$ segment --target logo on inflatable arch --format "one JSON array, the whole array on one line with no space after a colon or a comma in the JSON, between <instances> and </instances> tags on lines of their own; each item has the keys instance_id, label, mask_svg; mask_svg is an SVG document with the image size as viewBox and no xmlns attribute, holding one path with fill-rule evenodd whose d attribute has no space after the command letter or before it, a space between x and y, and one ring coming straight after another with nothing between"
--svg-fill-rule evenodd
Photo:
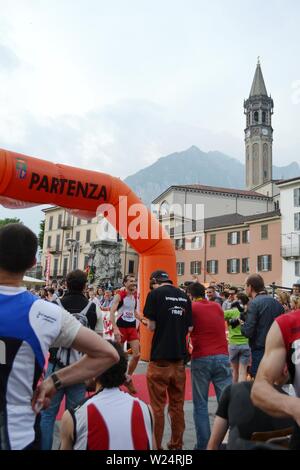
<instances>
[{"instance_id":1,"label":"logo on inflatable arch","mask_svg":"<svg viewBox=\"0 0 300 470\"><path fill-rule=\"evenodd\" d=\"M16 174L19 179L23 180L26 178L27 174L27 162L23 159L19 158L17 159L16 160Z\"/></svg>"}]
</instances>

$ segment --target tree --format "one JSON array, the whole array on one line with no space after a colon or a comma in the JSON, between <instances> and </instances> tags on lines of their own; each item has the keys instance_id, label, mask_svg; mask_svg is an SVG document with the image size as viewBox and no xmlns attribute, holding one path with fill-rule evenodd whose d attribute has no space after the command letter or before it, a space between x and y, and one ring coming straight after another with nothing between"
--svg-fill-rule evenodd
<instances>
[{"instance_id":1,"label":"tree","mask_svg":"<svg viewBox=\"0 0 300 470\"><path fill-rule=\"evenodd\" d=\"M9 224L14 223L22 223L20 219L18 218L3 218L5 219L0 219L0 227L2 227Z\"/></svg>"},{"instance_id":2,"label":"tree","mask_svg":"<svg viewBox=\"0 0 300 470\"><path fill-rule=\"evenodd\" d=\"M40 231L38 235L38 240L40 248L43 249L44 236L45 228L45 220L42 220L40 223Z\"/></svg>"}]
</instances>

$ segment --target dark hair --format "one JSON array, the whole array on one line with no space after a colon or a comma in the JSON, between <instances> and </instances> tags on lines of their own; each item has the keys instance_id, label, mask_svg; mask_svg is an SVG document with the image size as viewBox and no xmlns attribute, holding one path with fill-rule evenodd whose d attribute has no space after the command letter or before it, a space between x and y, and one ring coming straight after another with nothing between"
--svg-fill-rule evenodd
<instances>
[{"instance_id":1,"label":"dark hair","mask_svg":"<svg viewBox=\"0 0 300 470\"><path fill-rule=\"evenodd\" d=\"M130 278L134 278L135 280L135 276L132 272L132 274L128 274L124 276L123 280L123 284L125 284L128 280Z\"/></svg>"},{"instance_id":2,"label":"dark hair","mask_svg":"<svg viewBox=\"0 0 300 470\"><path fill-rule=\"evenodd\" d=\"M228 290L224 290L223 294L225 299L228 299L229 297L229 291Z\"/></svg>"},{"instance_id":3,"label":"dark hair","mask_svg":"<svg viewBox=\"0 0 300 470\"><path fill-rule=\"evenodd\" d=\"M28 228L22 224L16 223L6 225L0 229L0 268L8 272L18 274L23 273L34 265L38 244L37 236Z\"/></svg>"},{"instance_id":4,"label":"dark hair","mask_svg":"<svg viewBox=\"0 0 300 470\"><path fill-rule=\"evenodd\" d=\"M239 293L238 292L237 297L241 302L243 306L247 305L249 301L249 297L244 293Z\"/></svg>"},{"instance_id":5,"label":"dark hair","mask_svg":"<svg viewBox=\"0 0 300 470\"><path fill-rule=\"evenodd\" d=\"M62 288L58 288L57 292L58 292L59 297L62 297L64 293L64 290Z\"/></svg>"},{"instance_id":6,"label":"dark hair","mask_svg":"<svg viewBox=\"0 0 300 470\"><path fill-rule=\"evenodd\" d=\"M204 298L205 296L205 287L201 284L197 282L190 284L187 288L187 292L194 298L200 297Z\"/></svg>"},{"instance_id":7,"label":"dark hair","mask_svg":"<svg viewBox=\"0 0 300 470\"><path fill-rule=\"evenodd\" d=\"M246 285L251 287L257 294L265 289L264 280L261 275L257 274L253 274L249 276L246 281Z\"/></svg>"},{"instance_id":8,"label":"dark hair","mask_svg":"<svg viewBox=\"0 0 300 470\"><path fill-rule=\"evenodd\" d=\"M126 374L128 362L127 355L120 344L111 340L107 341L115 348L118 353L120 358L118 363L115 364L110 368L96 378L96 382L101 383L102 387L107 389L121 386L126 380Z\"/></svg>"},{"instance_id":9,"label":"dark hair","mask_svg":"<svg viewBox=\"0 0 300 470\"><path fill-rule=\"evenodd\" d=\"M238 291L237 287L233 286L229 288L230 291L234 291L236 294Z\"/></svg>"},{"instance_id":10,"label":"dark hair","mask_svg":"<svg viewBox=\"0 0 300 470\"><path fill-rule=\"evenodd\" d=\"M49 294L53 295L55 291L53 288L47 288L47 290L48 294Z\"/></svg>"},{"instance_id":11,"label":"dark hair","mask_svg":"<svg viewBox=\"0 0 300 470\"><path fill-rule=\"evenodd\" d=\"M82 292L84 289L87 282L87 274L83 271L78 269L69 273L67 276L66 283L67 281L67 287L69 291L77 291Z\"/></svg>"}]
</instances>

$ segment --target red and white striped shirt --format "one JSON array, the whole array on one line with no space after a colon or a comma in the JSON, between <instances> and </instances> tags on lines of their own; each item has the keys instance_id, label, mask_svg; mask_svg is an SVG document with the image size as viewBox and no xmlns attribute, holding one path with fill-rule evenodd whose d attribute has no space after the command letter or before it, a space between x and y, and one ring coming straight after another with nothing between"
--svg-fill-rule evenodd
<instances>
[{"instance_id":1,"label":"red and white striped shirt","mask_svg":"<svg viewBox=\"0 0 300 470\"><path fill-rule=\"evenodd\" d=\"M106 389L96 394L82 405L72 414L74 423L74 439L73 450L153 450L152 436L153 430L151 413L147 405L142 401L130 395L119 390L119 388L114 388L110 389Z\"/></svg>"}]
</instances>

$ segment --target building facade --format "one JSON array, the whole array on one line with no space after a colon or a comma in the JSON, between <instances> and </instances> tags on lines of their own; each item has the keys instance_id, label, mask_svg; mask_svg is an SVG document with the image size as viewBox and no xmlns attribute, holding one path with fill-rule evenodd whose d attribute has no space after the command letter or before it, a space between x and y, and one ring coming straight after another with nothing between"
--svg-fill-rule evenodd
<instances>
[{"instance_id":1,"label":"building facade","mask_svg":"<svg viewBox=\"0 0 300 470\"><path fill-rule=\"evenodd\" d=\"M68 272L74 269L80 269L85 270L89 264L91 252L91 243L99 239L99 221L97 217L87 220L82 219L67 212L65 209L56 206L42 210L45 214L45 225L43 249L42 260L42 266L44 277L46 273L47 258L50 257L50 279L57 279L65 278ZM119 238L122 242L121 251L121 267L122 275L129 273L137 275L138 267L138 254L130 247L126 241Z\"/></svg>"},{"instance_id":2,"label":"building facade","mask_svg":"<svg viewBox=\"0 0 300 470\"><path fill-rule=\"evenodd\" d=\"M288 180L284 180L277 183L280 192L281 220L281 245L282 267L282 279L283 285L289 287L300 279L300 177L299 177Z\"/></svg>"}]
</instances>

